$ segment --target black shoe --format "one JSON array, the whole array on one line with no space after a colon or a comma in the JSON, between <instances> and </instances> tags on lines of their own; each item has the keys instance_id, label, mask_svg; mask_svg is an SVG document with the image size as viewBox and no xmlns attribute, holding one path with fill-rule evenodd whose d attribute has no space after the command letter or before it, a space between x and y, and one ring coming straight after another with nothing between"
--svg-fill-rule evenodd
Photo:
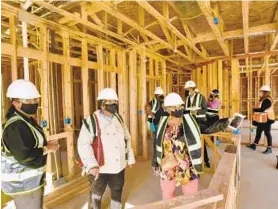
<instances>
[{"instance_id":1,"label":"black shoe","mask_svg":"<svg viewBox=\"0 0 278 209\"><path fill-rule=\"evenodd\" d=\"M252 144L245 146L253 150L256 150L256 144L252 143L254 144Z\"/></svg>"},{"instance_id":2,"label":"black shoe","mask_svg":"<svg viewBox=\"0 0 278 209\"><path fill-rule=\"evenodd\" d=\"M208 169L209 168L211 167L209 162L206 162L205 165Z\"/></svg>"},{"instance_id":3,"label":"black shoe","mask_svg":"<svg viewBox=\"0 0 278 209\"><path fill-rule=\"evenodd\" d=\"M272 151L271 147L267 147L267 149L262 153L264 154L268 154L272 153Z\"/></svg>"}]
</instances>

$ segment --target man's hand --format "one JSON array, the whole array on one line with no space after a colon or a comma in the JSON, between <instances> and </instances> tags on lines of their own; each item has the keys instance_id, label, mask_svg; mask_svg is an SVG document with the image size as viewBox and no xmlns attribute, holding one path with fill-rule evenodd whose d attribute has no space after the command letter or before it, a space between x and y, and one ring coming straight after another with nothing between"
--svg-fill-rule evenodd
<instances>
[{"instance_id":1,"label":"man's hand","mask_svg":"<svg viewBox=\"0 0 278 209\"><path fill-rule=\"evenodd\" d=\"M94 176L95 177L95 181L98 179L99 175L99 167L95 167L90 170L90 174Z\"/></svg>"}]
</instances>

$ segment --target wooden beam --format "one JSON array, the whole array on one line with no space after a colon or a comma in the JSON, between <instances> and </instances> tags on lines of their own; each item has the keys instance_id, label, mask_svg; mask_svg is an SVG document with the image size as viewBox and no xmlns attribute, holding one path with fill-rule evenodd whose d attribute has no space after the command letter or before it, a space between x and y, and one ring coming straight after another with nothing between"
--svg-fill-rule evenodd
<instances>
[{"instance_id":1,"label":"wooden beam","mask_svg":"<svg viewBox=\"0 0 278 209\"><path fill-rule=\"evenodd\" d=\"M123 31L123 22L121 20L117 19L117 33L122 35Z\"/></svg>"},{"instance_id":2,"label":"wooden beam","mask_svg":"<svg viewBox=\"0 0 278 209\"><path fill-rule=\"evenodd\" d=\"M140 106L142 114L140 115L142 127L142 133L143 151L143 159L146 160L148 159L148 145L147 132L146 113L144 109L145 105L147 102L147 97L146 78L146 55L145 48L142 48L140 51L140 79L141 77L140 82L141 102Z\"/></svg>"},{"instance_id":3,"label":"wooden beam","mask_svg":"<svg viewBox=\"0 0 278 209\"><path fill-rule=\"evenodd\" d=\"M102 27L104 27L104 25L96 14L93 14L89 16L94 20L94 21L96 24Z\"/></svg>"},{"instance_id":4,"label":"wooden beam","mask_svg":"<svg viewBox=\"0 0 278 209\"><path fill-rule=\"evenodd\" d=\"M139 1L139 0L136 2L152 15L159 21L163 24L178 37L185 43L183 44L187 44L193 51L197 53L200 57L205 59L205 58L198 48L191 42L176 28L162 15L153 7L147 2L145 1Z\"/></svg>"},{"instance_id":5,"label":"wooden beam","mask_svg":"<svg viewBox=\"0 0 278 209\"><path fill-rule=\"evenodd\" d=\"M219 97L220 101L223 101L223 97L224 93L223 88L223 62L222 60L218 60L217 70L218 84L217 89L218 89L220 93ZM221 119L222 117L222 108L219 108L219 113Z\"/></svg>"},{"instance_id":6,"label":"wooden beam","mask_svg":"<svg viewBox=\"0 0 278 209\"><path fill-rule=\"evenodd\" d=\"M200 1L197 2L201 10L204 14L207 20L207 21L213 32L216 37L217 40L225 55L226 56L230 55L227 47L225 43L221 33L220 32L219 28L214 24L213 19L214 18L212 14L212 10L210 6L210 2Z\"/></svg>"},{"instance_id":7,"label":"wooden beam","mask_svg":"<svg viewBox=\"0 0 278 209\"><path fill-rule=\"evenodd\" d=\"M278 31L271 45L270 50L270 51L274 51L278 42Z\"/></svg>"},{"instance_id":8,"label":"wooden beam","mask_svg":"<svg viewBox=\"0 0 278 209\"><path fill-rule=\"evenodd\" d=\"M163 32L168 42L172 44L172 45L174 44L169 32L167 26L166 27L164 23L159 20L158 20L162 29ZM169 6L167 2L162 2L163 6L162 4L163 8L163 15L166 20L169 21Z\"/></svg>"},{"instance_id":9,"label":"wooden beam","mask_svg":"<svg viewBox=\"0 0 278 209\"><path fill-rule=\"evenodd\" d=\"M97 72L98 74L98 81L97 79L98 87L98 92L100 92L104 87L104 75L103 66L104 62L103 55L103 47L100 45L98 45L97 48L97 63L98 63L100 67Z\"/></svg>"},{"instance_id":10,"label":"wooden beam","mask_svg":"<svg viewBox=\"0 0 278 209\"><path fill-rule=\"evenodd\" d=\"M81 69L82 85L82 89L83 97L82 95L83 103L83 117L86 118L90 115L90 106L91 98L89 94L89 77L88 58L88 44L86 40L84 39L81 44L82 46L82 64Z\"/></svg>"},{"instance_id":11,"label":"wooden beam","mask_svg":"<svg viewBox=\"0 0 278 209\"><path fill-rule=\"evenodd\" d=\"M270 87L270 77L271 77L269 65L269 60L270 56L268 55L266 55L265 58L265 74L264 81L264 85L269 85Z\"/></svg>"},{"instance_id":12,"label":"wooden beam","mask_svg":"<svg viewBox=\"0 0 278 209\"><path fill-rule=\"evenodd\" d=\"M164 61L160 64L162 64L162 85L161 85L164 91L166 92L167 91L166 78L166 61Z\"/></svg>"},{"instance_id":13,"label":"wooden beam","mask_svg":"<svg viewBox=\"0 0 278 209\"><path fill-rule=\"evenodd\" d=\"M134 42L128 39L123 37L123 36L116 33L110 31L106 29L94 24L90 22L77 17L71 13L67 11L54 6L46 2L38 1L36 1L35 4L37 4L52 11L64 16L66 16L72 20L73 20L84 25L85 26L93 30L96 30L102 32L107 35L111 36L115 38L126 42L132 45L134 44Z\"/></svg>"},{"instance_id":14,"label":"wooden beam","mask_svg":"<svg viewBox=\"0 0 278 209\"><path fill-rule=\"evenodd\" d=\"M145 27L145 12L143 8L142 7L138 7L138 22L141 27ZM149 41L147 36L145 34L141 34L142 38L143 38L144 42L148 42Z\"/></svg>"},{"instance_id":15,"label":"wooden beam","mask_svg":"<svg viewBox=\"0 0 278 209\"><path fill-rule=\"evenodd\" d=\"M174 50L174 47L170 44L149 31L142 27L137 23L133 20L132 20L114 8L111 7L105 3L101 2L98 2L98 6L102 7L102 8L110 14L116 17L124 22L137 30L141 33L142 33L155 40L159 41L159 42L164 44L168 48ZM191 61L185 54L179 51L176 53L183 57L190 61Z\"/></svg>"},{"instance_id":16,"label":"wooden beam","mask_svg":"<svg viewBox=\"0 0 278 209\"><path fill-rule=\"evenodd\" d=\"M249 52L249 41L248 37L249 31L249 1L242 1L242 9L243 25L243 30L244 40L244 44L245 54L248 54Z\"/></svg>"},{"instance_id":17,"label":"wooden beam","mask_svg":"<svg viewBox=\"0 0 278 209\"><path fill-rule=\"evenodd\" d=\"M116 67L116 57L115 50L111 49L110 54L110 61L109 65L113 67ZM110 75L110 87L114 89L115 91L116 89L116 74L115 72L111 72Z\"/></svg>"},{"instance_id":18,"label":"wooden beam","mask_svg":"<svg viewBox=\"0 0 278 209\"><path fill-rule=\"evenodd\" d=\"M134 49L130 51L129 52L129 73L130 89L129 93L130 105L130 113L129 111L130 117L130 128L132 144L132 147L134 151L135 156L138 156L138 141L137 132L138 122L137 115L138 111L137 106L137 97L138 99L137 92L137 67L136 69L137 63L137 59L136 50Z\"/></svg>"},{"instance_id":19,"label":"wooden beam","mask_svg":"<svg viewBox=\"0 0 278 209\"><path fill-rule=\"evenodd\" d=\"M239 112L239 97L240 99L239 91L238 91L240 87L240 81L239 66L238 59L234 58L232 60L232 65L231 74L232 78L231 85L231 94L232 92L231 99L232 102L231 117L234 113Z\"/></svg>"},{"instance_id":20,"label":"wooden beam","mask_svg":"<svg viewBox=\"0 0 278 209\"><path fill-rule=\"evenodd\" d=\"M275 23L271 23L267 24L251 27L249 29L248 37L249 37L268 34L277 31L277 24ZM235 30L223 32L223 38L224 40L228 39L232 39L243 38L244 36L244 34L243 29L238 29L236 30ZM211 41L216 40L216 39L215 35L211 32L208 32L193 38L193 42L194 44L198 43Z\"/></svg>"},{"instance_id":21,"label":"wooden beam","mask_svg":"<svg viewBox=\"0 0 278 209\"><path fill-rule=\"evenodd\" d=\"M11 56L11 65L12 77L12 81L18 79L18 75L17 56L17 43L16 26L17 25L16 22L14 14L9 17L9 22L10 38L10 42L12 46L11 51L13 51L13 54Z\"/></svg>"}]
</instances>

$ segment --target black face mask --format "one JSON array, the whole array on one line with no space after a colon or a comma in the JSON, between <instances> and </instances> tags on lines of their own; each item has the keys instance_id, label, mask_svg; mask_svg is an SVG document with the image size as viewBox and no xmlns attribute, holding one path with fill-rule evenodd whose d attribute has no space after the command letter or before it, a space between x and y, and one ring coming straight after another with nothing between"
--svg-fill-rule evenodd
<instances>
[{"instance_id":1,"label":"black face mask","mask_svg":"<svg viewBox=\"0 0 278 209\"><path fill-rule=\"evenodd\" d=\"M171 115L177 118L180 118L183 114L183 110L174 110L176 111L171 111Z\"/></svg>"},{"instance_id":2,"label":"black face mask","mask_svg":"<svg viewBox=\"0 0 278 209\"><path fill-rule=\"evenodd\" d=\"M111 105L105 105L106 107L106 111L110 112L111 114L115 114L116 113L118 109L118 105L117 104L113 104Z\"/></svg>"},{"instance_id":3,"label":"black face mask","mask_svg":"<svg viewBox=\"0 0 278 209\"><path fill-rule=\"evenodd\" d=\"M163 101L164 99L164 95L162 95L158 97L160 101Z\"/></svg>"},{"instance_id":4,"label":"black face mask","mask_svg":"<svg viewBox=\"0 0 278 209\"><path fill-rule=\"evenodd\" d=\"M21 110L27 114L32 115L34 115L37 111L38 107L38 103L34 104L28 104L22 103L22 105Z\"/></svg>"},{"instance_id":5,"label":"black face mask","mask_svg":"<svg viewBox=\"0 0 278 209\"><path fill-rule=\"evenodd\" d=\"M185 97L189 96L189 90L185 90Z\"/></svg>"}]
</instances>

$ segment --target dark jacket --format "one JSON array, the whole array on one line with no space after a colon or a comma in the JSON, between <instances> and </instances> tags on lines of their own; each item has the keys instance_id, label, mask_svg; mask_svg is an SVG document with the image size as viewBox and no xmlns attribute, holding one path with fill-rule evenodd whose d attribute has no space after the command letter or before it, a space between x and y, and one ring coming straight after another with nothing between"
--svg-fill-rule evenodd
<instances>
[{"instance_id":1,"label":"dark jacket","mask_svg":"<svg viewBox=\"0 0 278 209\"><path fill-rule=\"evenodd\" d=\"M46 165L46 161L47 155L43 155L43 148L34 148L36 141L32 132L26 123L22 121L16 121L8 126L4 131L2 137L3 142L10 152L9 154L13 156L19 163L27 166L33 168L38 168ZM26 117L26 116L18 111L12 106L9 111L6 117L8 119L15 116L15 112L18 114L31 124L40 132L41 132L44 137L44 147L47 143L45 136L41 127L37 123L35 119L31 117L31 118Z\"/></svg>"}]
</instances>

